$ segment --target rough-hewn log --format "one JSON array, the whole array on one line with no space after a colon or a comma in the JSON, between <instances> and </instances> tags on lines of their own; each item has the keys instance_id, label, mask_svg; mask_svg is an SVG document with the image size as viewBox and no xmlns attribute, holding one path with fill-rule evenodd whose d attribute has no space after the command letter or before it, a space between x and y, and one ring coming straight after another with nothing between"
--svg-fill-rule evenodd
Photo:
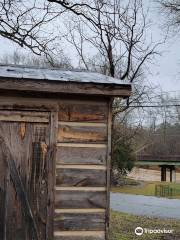
<instances>
[{"instance_id":1,"label":"rough-hewn log","mask_svg":"<svg viewBox=\"0 0 180 240\"><path fill-rule=\"evenodd\" d=\"M92 145L94 146L90 148L85 146L86 147L79 147L67 146L63 147L63 146L57 148L57 155L56 159L57 164L92 164L105 165L106 163L106 147L101 148L97 148L96 145Z\"/></svg>"},{"instance_id":2,"label":"rough-hewn log","mask_svg":"<svg viewBox=\"0 0 180 240\"><path fill-rule=\"evenodd\" d=\"M0 111L0 121L13 122L34 122L48 123L49 121L49 113L32 112L24 111L22 112L18 111Z\"/></svg>"},{"instance_id":3,"label":"rough-hewn log","mask_svg":"<svg viewBox=\"0 0 180 240\"><path fill-rule=\"evenodd\" d=\"M59 214L55 214L54 221L54 229L55 231L78 230L82 230L80 231L87 230L91 230L93 231L98 230L100 231L105 229L105 214L103 213L57 213Z\"/></svg>"},{"instance_id":4,"label":"rough-hewn log","mask_svg":"<svg viewBox=\"0 0 180 240\"><path fill-rule=\"evenodd\" d=\"M91 187L89 186L98 187L105 186L106 184L106 172L105 170L89 169L67 169L57 168L56 171L56 185L59 186L84 186Z\"/></svg>"},{"instance_id":5,"label":"rough-hewn log","mask_svg":"<svg viewBox=\"0 0 180 240\"><path fill-rule=\"evenodd\" d=\"M58 208L69 208L67 209L74 208L106 208L106 192L97 192L99 191L93 192L78 191L74 191L68 190L70 191L56 191L55 202L55 207Z\"/></svg>"},{"instance_id":6,"label":"rough-hewn log","mask_svg":"<svg viewBox=\"0 0 180 240\"><path fill-rule=\"evenodd\" d=\"M74 102L76 103L60 103L59 106L59 121L64 121L83 122L92 122L107 123L107 112L108 108L107 103L96 104L86 103L78 103Z\"/></svg>"},{"instance_id":7,"label":"rough-hewn log","mask_svg":"<svg viewBox=\"0 0 180 240\"><path fill-rule=\"evenodd\" d=\"M107 139L107 128L105 127L77 127L63 126L59 126L58 135L58 141L61 142L76 142L82 143L80 142L87 143L85 142L90 143L92 142L97 143L104 143Z\"/></svg>"},{"instance_id":8,"label":"rough-hewn log","mask_svg":"<svg viewBox=\"0 0 180 240\"><path fill-rule=\"evenodd\" d=\"M22 91L43 92L61 93L70 94L77 94L107 96L119 96L126 97L130 95L131 91L131 86L129 85L112 85L89 83L80 83L66 82L62 82L43 80L22 79L22 78L17 79L15 78L10 79L10 78L1 77L0 82L0 89L3 90L15 90Z\"/></svg>"}]
</instances>

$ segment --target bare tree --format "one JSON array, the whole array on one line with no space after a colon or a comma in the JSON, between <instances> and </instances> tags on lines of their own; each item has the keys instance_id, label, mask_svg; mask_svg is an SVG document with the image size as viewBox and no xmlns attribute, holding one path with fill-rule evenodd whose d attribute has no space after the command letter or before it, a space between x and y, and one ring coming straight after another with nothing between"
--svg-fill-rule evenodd
<instances>
[{"instance_id":1,"label":"bare tree","mask_svg":"<svg viewBox=\"0 0 180 240\"><path fill-rule=\"evenodd\" d=\"M180 0L162 0L158 2L161 4L161 5L163 12L165 15L166 21L166 26L169 28L173 29L173 32L179 32L180 28Z\"/></svg>"},{"instance_id":2,"label":"bare tree","mask_svg":"<svg viewBox=\"0 0 180 240\"><path fill-rule=\"evenodd\" d=\"M8 64L23 65L27 66L44 67L53 67L65 69L72 69L73 67L69 58L64 54L62 50L59 52L58 57L55 57L55 55L53 55L49 58L45 58L47 57L44 55L40 56L32 54L20 53L17 50L13 52L14 53L3 55L0 59L0 64Z\"/></svg>"},{"instance_id":3,"label":"bare tree","mask_svg":"<svg viewBox=\"0 0 180 240\"><path fill-rule=\"evenodd\" d=\"M86 68L88 68L87 60L83 51L84 44L88 42L90 46L95 48L104 60L103 62L107 68L107 74L113 77L116 77L122 80L128 79L132 83L141 73L142 66L156 53L156 44L152 46L151 41L147 46L146 41L146 36L148 28L148 25L146 21L146 16L144 12L142 0L125 1L117 0L112 0L100 1L96 0L86 1L74 1L72 4L70 1L48 0L51 2L55 2L76 15L77 17L73 19L68 27L70 32L70 40L74 45Z\"/></svg>"},{"instance_id":4,"label":"bare tree","mask_svg":"<svg viewBox=\"0 0 180 240\"><path fill-rule=\"evenodd\" d=\"M39 55L43 52L48 52L49 48L49 43L56 38L52 33L47 31L47 25L59 16L61 13L60 11L56 12L54 8L51 5L51 4L45 1L38 1L34 0L30 1L24 0L18 1L20 0L0 0L0 36L4 38L8 39L16 43L20 46L29 48L32 52Z\"/></svg>"},{"instance_id":5,"label":"bare tree","mask_svg":"<svg viewBox=\"0 0 180 240\"><path fill-rule=\"evenodd\" d=\"M147 13L144 9L142 0L125 1L117 0L108 0L100 1L96 0L78 1L71 3L68 1L61 1L49 0L56 3L72 13L72 16L68 15L68 21L66 21L67 35L66 40L76 48L80 61L80 66L90 70L97 71L110 76L115 77L121 80L127 80L130 82L134 83L133 95L126 101L126 105L122 99L115 99L114 110L114 116L116 116L123 111L128 109L128 108L134 101L138 102L141 98L148 98L149 88L142 83L142 79L145 79L144 70L157 52L156 49L159 43L153 43L151 39L151 35L147 33L149 29L149 23L147 17ZM89 52L94 52L94 57L93 55Z\"/></svg>"},{"instance_id":6,"label":"bare tree","mask_svg":"<svg viewBox=\"0 0 180 240\"><path fill-rule=\"evenodd\" d=\"M133 83L133 95L125 101L121 99L115 99L113 106L113 145L112 149L114 153L120 143L125 142L129 144L139 128L139 127L131 129L131 131L124 131L122 134L128 114L134 109L128 107L133 103L138 104L139 101L143 99L149 99L150 88L143 84L143 77L145 80L144 70L155 54L157 54L156 48L159 44L154 44L151 39L151 35L148 33L149 23L147 19L147 13L145 13L142 0L125 1L119 0L106 0L100 1L96 0L76 1L71 1L49 0L49 1L57 4L72 13L72 18L68 17L68 21L66 21L67 35L66 40L75 47L79 57L81 65L88 70L94 70L118 79L124 81L126 80ZM92 58L91 52L96 52Z\"/></svg>"}]
</instances>

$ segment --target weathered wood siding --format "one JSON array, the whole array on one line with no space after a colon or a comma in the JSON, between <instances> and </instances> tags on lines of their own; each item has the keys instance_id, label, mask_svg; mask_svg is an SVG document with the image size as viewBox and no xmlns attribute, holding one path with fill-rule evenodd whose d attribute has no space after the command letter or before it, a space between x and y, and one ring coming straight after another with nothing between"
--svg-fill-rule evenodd
<instances>
[{"instance_id":1,"label":"weathered wood siding","mask_svg":"<svg viewBox=\"0 0 180 240\"><path fill-rule=\"evenodd\" d=\"M52 191L53 187L52 180L53 177L48 174L52 169L53 158L52 156L53 150L51 147L51 131L50 114L48 113L5 111L0 111L0 210L0 239L5 239L9 240L14 239L22 239L26 240L33 239L52 239L53 233L52 223L53 219L53 202Z\"/></svg>"},{"instance_id":2,"label":"weathered wood siding","mask_svg":"<svg viewBox=\"0 0 180 240\"><path fill-rule=\"evenodd\" d=\"M5 122L14 121L22 126L19 134L23 137L24 133L24 125L29 124L35 125L40 123L47 126L51 123L48 129L51 144L57 148L56 155L56 162L50 154L47 164L46 178L51 179L51 185L55 188L50 189L48 202L52 203L48 206L47 219L47 233L50 237L52 230L52 220L53 216L52 212L54 212L54 240L103 240L107 239L107 235L109 210L109 188L110 158L110 117L110 108L108 100L97 101L93 100L84 101L81 99L68 100L58 99L51 99L11 97L8 98L0 96L0 121ZM23 154L27 152L25 145L21 150ZM4 200L1 196L0 205L4 204ZM3 218L4 213L1 207L0 214ZM41 166L39 165L34 167L37 171ZM11 111L15 112L12 121ZM41 207L45 210L44 202ZM3 227L0 223L0 232ZM26 173L22 169L22 174ZM22 164L23 168L27 167ZM55 182L53 186L53 178ZM46 231L42 228L42 232Z\"/></svg>"},{"instance_id":3,"label":"weathered wood siding","mask_svg":"<svg viewBox=\"0 0 180 240\"><path fill-rule=\"evenodd\" d=\"M108 128L109 106L108 102L93 102L62 101L59 105L59 114L57 151L56 162L56 177L54 231L55 240L104 240L106 237L106 221L108 208L107 197L107 175L108 135Z\"/></svg>"}]
</instances>

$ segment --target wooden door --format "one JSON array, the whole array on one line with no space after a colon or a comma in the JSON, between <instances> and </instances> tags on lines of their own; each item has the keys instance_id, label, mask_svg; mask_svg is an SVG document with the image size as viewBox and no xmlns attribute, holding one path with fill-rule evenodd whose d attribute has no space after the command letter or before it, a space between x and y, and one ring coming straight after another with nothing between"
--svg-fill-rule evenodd
<instances>
[{"instance_id":1,"label":"wooden door","mask_svg":"<svg viewBox=\"0 0 180 240\"><path fill-rule=\"evenodd\" d=\"M53 210L52 206L53 202L52 197L53 188L51 176L53 176L52 171L53 157L52 150L50 146L50 130L49 113L27 112L16 112L0 111L0 239L3 240L48 240L52 239Z\"/></svg>"}]
</instances>

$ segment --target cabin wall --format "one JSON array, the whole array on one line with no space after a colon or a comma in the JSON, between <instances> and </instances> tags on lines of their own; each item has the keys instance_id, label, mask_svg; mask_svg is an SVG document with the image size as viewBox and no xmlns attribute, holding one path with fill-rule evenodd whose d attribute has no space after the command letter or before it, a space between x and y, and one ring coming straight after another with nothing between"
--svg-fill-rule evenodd
<instances>
[{"instance_id":1,"label":"cabin wall","mask_svg":"<svg viewBox=\"0 0 180 240\"><path fill-rule=\"evenodd\" d=\"M56 168L56 181L55 204L54 232L55 240L102 240L106 239L107 233L109 213L109 178L110 169L108 164L110 147L110 132L111 128L110 117L110 107L108 101L74 101L63 101L59 102L57 145Z\"/></svg>"},{"instance_id":2,"label":"cabin wall","mask_svg":"<svg viewBox=\"0 0 180 240\"><path fill-rule=\"evenodd\" d=\"M50 200L54 202L54 240L103 240L107 239L108 232L109 212L109 196L110 174L111 138L111 104L110 99L95 98L87 99L73 97L69 100L66 98L48 98L41 99L40 96L31 98L16 97L6 96L0 96L0 109L40 111L52 111L51 118L52 123L53 138L58 140L55 142L56 148L56 160L51 172L52 177L55 169L55 173L54 186L55 184L54 197Z\"/></svg>"}]
</instances>

